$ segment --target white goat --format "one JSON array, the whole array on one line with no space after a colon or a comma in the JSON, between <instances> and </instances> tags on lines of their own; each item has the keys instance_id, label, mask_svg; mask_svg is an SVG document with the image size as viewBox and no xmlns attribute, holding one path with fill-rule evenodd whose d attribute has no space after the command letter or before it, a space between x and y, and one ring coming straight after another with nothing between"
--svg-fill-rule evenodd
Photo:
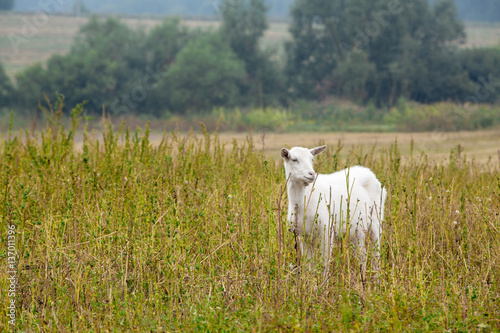
<instances>
[{"instance_id":1,"label":"white goat","mask_svg":"<svg viewBox=\"0 0 500 333\"><path fill-rule=\"evenodd\" d=\"M376 261L375 270L378 270L379 250L379 242L386 192L372 171L365 167L355 166L330 174L316 174L313 168L313 157L325 151L326 145L310 149L295 147L291 149L282 148L281 153L287 178L288 204L288 219L298 239L299 250L307 259L311 259L313 249L319 240L325 267L325 274L327 271L334 238L345 233L348 227L351 241L357 248L362 271L366 269L366 258L365 236L369 234L373 242Z\"/></svg>"}]
</instances>

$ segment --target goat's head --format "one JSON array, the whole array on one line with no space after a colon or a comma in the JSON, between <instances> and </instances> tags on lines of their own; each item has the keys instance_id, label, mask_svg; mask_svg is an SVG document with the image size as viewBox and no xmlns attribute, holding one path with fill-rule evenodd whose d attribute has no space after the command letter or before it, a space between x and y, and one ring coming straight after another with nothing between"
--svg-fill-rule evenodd
<instances>
[{"instance_id":1,"label":"goat's head","mask_svg":"<svg viewBox=\"0 0 500 333\"><path fill-rule=\"evenodd\" d=\"M310 149L299 147L295 147L289 150L284 147L281 151L281 156L284 161L286 176L289 182L301 182L307 185L315 181L316 174L313 168L313 160L314 156L319 154L325 150L326 146L322 146Z\"/></svg>"}]
</instances>

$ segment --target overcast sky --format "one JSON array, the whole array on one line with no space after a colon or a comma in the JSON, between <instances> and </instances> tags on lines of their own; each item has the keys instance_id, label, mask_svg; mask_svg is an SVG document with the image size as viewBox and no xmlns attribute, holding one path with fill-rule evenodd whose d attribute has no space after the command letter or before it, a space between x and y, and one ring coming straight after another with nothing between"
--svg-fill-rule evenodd
<instances>
[{"instance_id":1,"label":"overcast sky","mask_svg":"<svg viewBox=\"0 0 500 333\"><path fill-rule=\"evenodd\" d=\"M82 0L83 4L92 12L97 13L112 13L135 14L152 14L163 15L167 14L174 15L207 16L217 16L219 0ZM290 6L294 0L267 0L266 2L270 8L269 13L272 16L284 17L288 15ZM40 3L58 3L57 1L49 2L51 1L27 0L16 0L14 11L40 11L41 7ZM76 0L59 0L64 5L60 6L50 6L51 11L67 12L71 12L75 5Z\"/></svg>"},{"instance_id":2,"label":"overcast sky","mask_svg":"<svg viewBox=\"0 0 500 333\"><path fill-rule=\"evenodd\" d=\"M86 7L93 13L133 14L176 15L185 16L204 16L217 17L218 7L220 0L81 0ZM466 20L477 21L485 20L494 21L500 21L500 0L454 0L457 5L458 10L461 17ZM51 11L64 12L73 12L74 7L76 0L59 0L55 1L29 0L15 0L15 11L29 11L34 12L41 11L43 4L57 4L49 6ZM287 17L290 10L290 6L295 0L265 0L270 9L269 16L279 18ZM437 0L429 0L434 3Z\"/></svg>"}]
</instances>

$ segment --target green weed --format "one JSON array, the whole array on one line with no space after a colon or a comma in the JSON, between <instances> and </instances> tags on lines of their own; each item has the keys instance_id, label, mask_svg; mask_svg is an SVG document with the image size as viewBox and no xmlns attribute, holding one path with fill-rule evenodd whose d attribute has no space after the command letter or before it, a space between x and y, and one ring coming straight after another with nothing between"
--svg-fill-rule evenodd
<instances>
[{"instance_id":1,"label":"green weed","mask_svg":"<svg viewBox=\"0 0 500 333\"><path fill-rule=\"evenodd\" d=\"M51 121L42 131L12 133L2 144L0 159L0 195L1 241L6 244L8 225L15 224L17 232L18 272L16 331L306 331L500 331L500 174L497 166L480 165L452 152L450 162L436 163L421 155L402 160L396 143L389 149L359 148L345 151L340 144L331 146L316 160L316 171L326 173L354 164L362 164L373 169L389 192L381 246L380 274L361 278L352 252L339 244L335 246L329 282L324 281L320 270L291 269L296 262L293 235L287 231L285 179L278 153L271 157L257 150L250 135L244 144L222 145L217 135L204 130L203 135L165 133L161 142L154 146L149 142L149 129L131 131L123 126L115 131L105 122L102 138L97 139L84 127L83 148L74 150L74 134L79 127L78 108L68 130L62 125L60 113L49 110L46 114ZM6 249L1 247L0 296L7 301ZM0 308L0 331L9 329L6 305Z\"/></svg>"}]
</instances>

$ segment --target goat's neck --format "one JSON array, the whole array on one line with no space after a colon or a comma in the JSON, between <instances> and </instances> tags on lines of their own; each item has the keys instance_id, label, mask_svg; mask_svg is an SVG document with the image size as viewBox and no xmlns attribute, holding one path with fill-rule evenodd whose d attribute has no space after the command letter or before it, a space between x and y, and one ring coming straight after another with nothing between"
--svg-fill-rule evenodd
<instances>
[{"instance_id":1,"label":"goat's neck","mask_svg":"<svg viewBox=\"0 0 500 333\"><path fill-rule=\"evenodd\" d=\"M289 182L287 188L289 204L288 214L290 222L292 223L292 228L296 231L298 223L302 223L304 216L304 206L306 190L306 186L302 183L296 182Z\"/></svg>"}]
</instances>

